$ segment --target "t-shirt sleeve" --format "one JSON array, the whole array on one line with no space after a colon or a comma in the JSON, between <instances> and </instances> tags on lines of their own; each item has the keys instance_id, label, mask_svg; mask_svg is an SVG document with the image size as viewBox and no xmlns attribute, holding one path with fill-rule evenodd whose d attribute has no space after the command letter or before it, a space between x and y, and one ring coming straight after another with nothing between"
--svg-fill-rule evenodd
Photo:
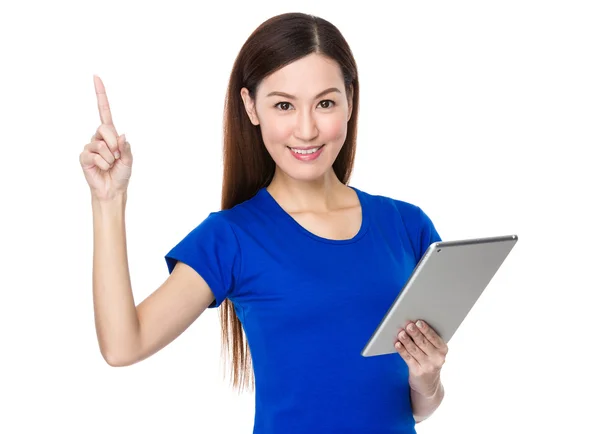
<instances>
[{"instance_id":1,"label":"t-shirt sleeve","mask_svg":"<svg viewBox=\"0 0 600 434\"><path fill-rule=\"evenodd\" d=\"M429 216L419 207L418 209L419 213L419 217L420 227L418 241L420 250L419 255L419 259L424 255L427 249L432 243L441 241L441 238L435 226Z\"/></svg>"},{"instance_id":2,"label":"t-shirt sleeve","mask_svg":"<svg viewBox=\"0 0 600 434\"><path fill-rule=\"evenodd\" d=\"M229 222L220 213L212 212L201 223L190 232L165 255L168 270L171 274L177 262L181 261L195 270L206 282L215 296L215 300L209 307L214 308L219 306L234 291L238 276L241 263L240 258L240 248L238 240Z\"/></svg>"}]
</instances>

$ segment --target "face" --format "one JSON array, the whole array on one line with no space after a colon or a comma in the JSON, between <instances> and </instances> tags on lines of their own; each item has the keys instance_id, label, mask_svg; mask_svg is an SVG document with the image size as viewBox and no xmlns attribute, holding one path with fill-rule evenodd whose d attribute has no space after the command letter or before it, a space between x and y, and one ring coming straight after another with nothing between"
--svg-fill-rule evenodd
<instances>
[{"instance_id":1,"label":"face","mask_svg":"<svg viewBox=\"0 0 600 434\"><path fill-rule=\"evenodd\" d=\"M261 134L267 150L277 165L275 177L284 176L297 180L306 181L317 180L332 173L332 166L346 138L348 121L351 115L351 95L346 94L341 69L335 61L318 54L311 54L288 65L263 79L257 88L255 98L251 99L246 88L240 91L249 117L252 123L260 126Z\"/></svg>"}]
</instances>

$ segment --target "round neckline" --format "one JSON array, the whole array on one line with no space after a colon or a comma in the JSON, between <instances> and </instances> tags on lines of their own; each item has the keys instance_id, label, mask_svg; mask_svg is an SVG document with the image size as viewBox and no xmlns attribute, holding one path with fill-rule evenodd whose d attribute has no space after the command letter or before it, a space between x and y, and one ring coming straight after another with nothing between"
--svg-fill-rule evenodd
<instances>
[{"instance_id":1,"label":"round neckline","mask_svg":"<svg viewBox=\"0 0 600 434\"><path fill-rule=\"evenodd\" d=\"M266 203L287 222L289 226L293 227L300 232L317 241L330 244L349 244L358 241L367 231L369 224L369 215L367 201L362 191L355 187L348 185L357 195L361 209L361 224L359 230L352 238L346 239L331 239L319 236L305 228L292 217L288 212L284 210L266 188L267 187L262 187L258 193L265 198Z\"/></svg>"}]
</instances>

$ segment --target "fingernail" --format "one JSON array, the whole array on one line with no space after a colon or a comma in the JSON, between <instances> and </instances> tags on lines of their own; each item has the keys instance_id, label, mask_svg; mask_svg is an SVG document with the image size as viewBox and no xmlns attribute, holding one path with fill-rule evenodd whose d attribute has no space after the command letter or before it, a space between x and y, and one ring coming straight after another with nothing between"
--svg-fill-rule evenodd
<instances>
[{"instance_id":1,"label":"fingernail","mask_svg":"<svg viewBox=\"0 0 600 434\"><path fill-rule=\"evenodd\" d=\"M121 156L120 155L119 151L116 151L114 155L115 159L117 159Z\"/></svg>"},{"instance_id":2,"label":"fingernail","mask_svg":"<svg viewBox=\"0 0 600 434\"><path fill-rule=\"evenodd\" d=\"M413 330L414 332L414 326L415 325L411 324L408 326L408 330L412 332Z\"/></svg>"},{"instance_id":3,"label":"fingernail","mask_svg":"<svg viewBox=\"0 0 600 434\"><path fill-rule=\"evenodd\" d=\"M423 326L423 325L422 321L418 320L416 324L418 328L422 328Z\"/></svg>"}]
</instances>

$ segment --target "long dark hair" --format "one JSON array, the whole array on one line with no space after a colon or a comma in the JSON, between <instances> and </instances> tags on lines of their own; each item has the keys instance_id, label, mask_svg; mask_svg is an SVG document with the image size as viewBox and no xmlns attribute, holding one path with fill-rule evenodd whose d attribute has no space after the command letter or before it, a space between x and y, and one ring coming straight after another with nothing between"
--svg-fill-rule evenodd
<instances>
[{"instance_id":1,"label":"long dark hair","mask_svg":"<svg viewBox=\"0 0 600 434\"><path fill-rule=\"evenodd\" d=\"M300 13L286 13L271 18L261 24L250 36L242 47L234 63L228 84L224 112L224 129L222 201L221 209L229 209L253 197L261 188L269 185L275 172L275 164L264 146L259 126L254 126L247 115L240 93L243 87L247 88L251 97L255 98L257 87L264 78L279 69L309 54L316 53L323 55L337 62L341 69L347 94L352 90L352 114L347 126L347 137L333 165L333 169L337 177L342 183L347 184L353 168L356 144L357 120L359 101L359 84L356 63L348 44L340 32L333 24L316 16ZM226 298L219 309L222 331L222 350L231 357L233 364L233 386L240 388L250 383L254 388L254 379L249 346L232 302Z\"/></svg>"}]
</instances>

